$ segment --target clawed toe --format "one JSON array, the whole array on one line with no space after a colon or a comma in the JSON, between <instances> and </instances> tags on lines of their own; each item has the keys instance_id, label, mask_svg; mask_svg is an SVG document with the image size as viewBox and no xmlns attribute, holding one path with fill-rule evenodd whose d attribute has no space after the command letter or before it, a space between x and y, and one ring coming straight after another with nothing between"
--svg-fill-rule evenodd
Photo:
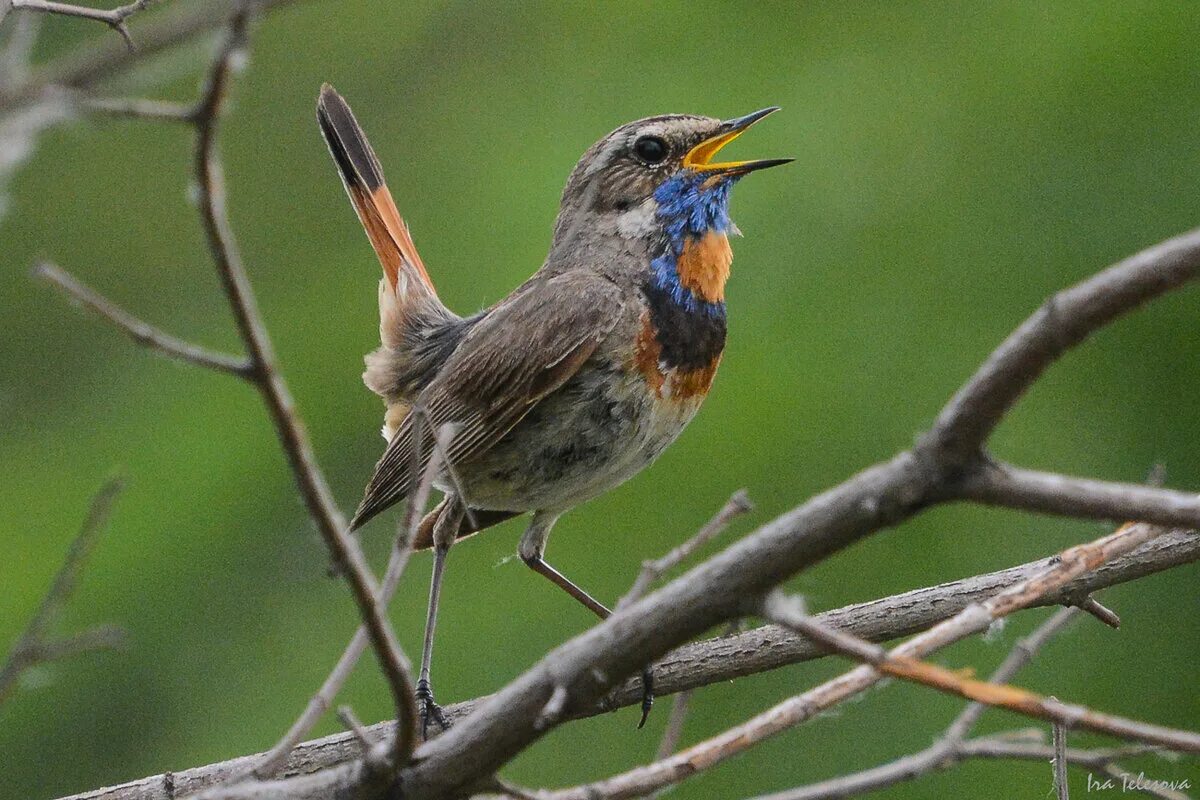
<instances>
[{"instance_id":1,"label":"clawed toe","mask_svg":"<svg viewBox=\"0 0 1200 800\"><path fill-rule=\"evenodd\" d=\"M643 728L654 705L653 674L651 667L645 667L642 672L642 680L643 690L641 706L642 715L637 729Z\"/></svg>"},{"instance_id":2,"label":"clawed toe","mask_svg":"<svg viewBox=\"0 0 1200 800\"><path fill-rule=\"evenodd\" d=\"M450 726L441 707L434 700L431 685L427 680L420 680L417 685L415 694L418 701L421 724L421 734L423 740L429 740L428 731L430 720L436 722L442 732L446 731Z\"/></svg>"}]
</instances>

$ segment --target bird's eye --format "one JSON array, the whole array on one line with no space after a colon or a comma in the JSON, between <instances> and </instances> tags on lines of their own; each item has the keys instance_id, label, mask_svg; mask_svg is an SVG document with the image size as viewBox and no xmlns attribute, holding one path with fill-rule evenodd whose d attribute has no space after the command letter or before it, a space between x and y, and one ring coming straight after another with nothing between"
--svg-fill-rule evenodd
<instances>
[{"instance_id":1,"label":"bird's eye","mask_svg":"<svg viewBox=\"0 0 1200 800\"><path fill-rule=\"evenodd\" d=\"M635 141L633 148L635 155L643 162L650 165L658 164L666 159L668 152L668 147L664 139L654 136L643 136Z\"/></svg>"}]
</instances>

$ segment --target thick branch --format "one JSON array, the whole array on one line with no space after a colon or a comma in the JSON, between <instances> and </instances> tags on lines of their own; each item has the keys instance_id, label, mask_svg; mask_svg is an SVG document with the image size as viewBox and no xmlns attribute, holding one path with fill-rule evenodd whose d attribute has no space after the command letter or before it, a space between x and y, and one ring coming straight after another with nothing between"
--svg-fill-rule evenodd
<instances>
[{"instance_id":1,"label":"thick branch","mask_svg":"<svg viewBox=\"0 0 1200 800\"><path fill-rule=\"evenodd\" d=\"M1153 521L1159 524L1194 527L1200 514L1200 495L1134 484L1116 483L1035 471L995 462L988 462L981 469L967 473L957 488L963 498L986 504L1079 518L1089 518L1117 521L1132 519Z\"/></svg>"},{"instance_id":2,"label":"thick branch","mask_svg":"<svg viewBox=\"0 0 1200 800\"><path fill-rule=\"evenodd\" d=\"M872 641L884 641L922 631L974 604L1038 575L1057 561L1057 556L996 572L917 590L816 615L818 620ZM662 696L828 655L807 640L771 624L745 633L689 644L674 651L656 665L656 686ZM1174 567L1200 561L1200 532L1170 531L1041 598L1040 604L1051 605ZM282 771L286 774L306 773L346 765L361 754L351 734L340 733L303 744L296 749ZM171 786L180 795L209 787L255 766L260 756L249 756L168 775ZM76 796L70 800L172 800L166 789L168 776L161 775ZM591 716L641 702L640 682L635 679L624 684L607 702L578 710L577 716ZM452 723L458 724L490 697L447 706L445 710ZM368 727L373 738L390 735L390 721Z\"/></svg>"},{"instance_id":3,"label":"thick branch","mask_svg":"<svg viewBox=\"0 0 1200 800\"><path fill-rule=\"evenodd\" d=\"M1120 316L1196 277L1200 266L1200 229L1177 236L1140 252L1078 284L1055 294L1000 345L942 411L933 427L917 447L938 462L953 466L963 465L978 453L998 423L1028 388L1063 353Z\"/></svg>"},{"instance_id":4,"label":"thick branch","mask_svg":"<svg viewBox=\"0 0 1200 800\"><path fill-rule=\"evenodd\" d=\"M69 297L111 324L138 344L184 362L227 373L243 378L251 378L251 363L245 358L209 350L171 335L135 317L54 264L45 261L34 268L34 276L50 283Z\"/></svg>"}]
</instances>

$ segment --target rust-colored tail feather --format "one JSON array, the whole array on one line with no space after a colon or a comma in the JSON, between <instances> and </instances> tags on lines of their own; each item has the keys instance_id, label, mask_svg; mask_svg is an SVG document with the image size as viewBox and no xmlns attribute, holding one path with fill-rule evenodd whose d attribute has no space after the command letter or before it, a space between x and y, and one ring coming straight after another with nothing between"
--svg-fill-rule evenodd
<instances>
[{"instance_id":1,"label":"rust-colored tail feather","mask_svg":"<svg viewBox=\"0 0 1200 800\"><path fill-rule=\"evenodd\" d=\"M389 286L402 300L410 291L436 298L436 291L413 242L407 225L401 216L388 189L378 160L347 103L329 84L323 84L317 106L318 122L354 207L380 260Z\"/></svg>"}]
</instances>

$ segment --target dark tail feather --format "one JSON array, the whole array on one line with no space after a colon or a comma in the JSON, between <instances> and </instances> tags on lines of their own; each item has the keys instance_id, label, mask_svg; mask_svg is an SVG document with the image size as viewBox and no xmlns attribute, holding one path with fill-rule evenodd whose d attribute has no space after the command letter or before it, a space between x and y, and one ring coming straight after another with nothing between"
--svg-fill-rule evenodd
<instances>
[{"instance_id":1,"label":"dark tail feather","mask_svg":"<svg viewBox=\"0 0 1200 800\"><path fill-rule=\"evenodd\" d=\"M408 302L410 291L436 300L436 291L412 240L408 227L400 215L385 181L379 161L347 103L329 84L323 84L317 104L317 114L319 126L337 166L345 187L382 265L390 286L401 306ZM416 280L398 282L399 272L406 272ZM435 304L444 310L439 301Z\"/></svg>"},{"instance_id":2,"label":"dark tail feather","mask_svg":"<svg viewBox=\"0 0 1200 800\"><path fill-rule=\"evenodd\" d=\"M318 102L317 115L322 132L347 186L359 185L371 193L383 186L385 181L379 161L349 107L332 86L327 83L322 85Z\"/></svg>"}]
</instances>

